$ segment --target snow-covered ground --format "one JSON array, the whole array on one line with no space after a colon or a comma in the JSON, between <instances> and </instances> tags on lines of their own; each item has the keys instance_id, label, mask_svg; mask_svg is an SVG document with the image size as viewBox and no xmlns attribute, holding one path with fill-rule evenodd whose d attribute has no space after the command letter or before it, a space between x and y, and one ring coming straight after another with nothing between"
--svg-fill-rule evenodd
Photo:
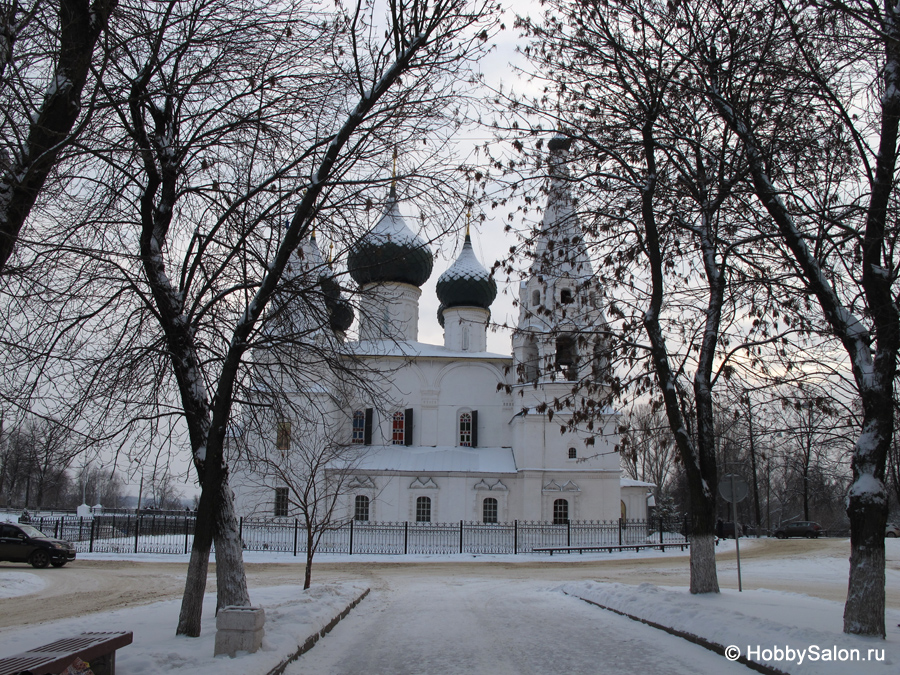
<instances>
[{"instance_id":1,"label":"snow-covered ground","mask_svg":"<svg viewBox=\"0 0 900 675\"><path fill-rule=\"evenodd\" d=\"M311 592L304 593L292 580L301 578L302 558L272 553L248 553L245 558L255 568L278 576L278 587L250 589L253 602L267 609L266 649L255 655L213 658L214 596L208 594L202 638L195 640L174 637L179 603L178 599L105 611L83 616L5 629L0 636L0 655L10 654L83 630L133 629L136 643L118 652L118 675L150 674L267 673L368 587L373 591L331 633L287 670L296 673L492 673L711 673L746 672L745 667L687 641L581 601L579 597L728 646L755 657L786 673L900 673L900 604L896 601L900 578L900 540L887 540L888 640L848 637L841 632L843 604L835 598L846 592L848 542L785 542L742 540L745 592L728 589L736 580L732 542L723 542L717 549L722 594L692 597L681 585L686 578L687 559L681 552L599 553L546 556L317 556ZM122 569L103 561L100 568L78 568L78 563L56 571L4 565L0 570L0 613L13 612L18 603L46 597L56 583L76 583L81 573L133 575L144 563L158 570L160 561L173 561L172 575L184 567L180 556L95 554L79 556L79 560L135 560ZM854 655L853 648L867 661L823 660ZM651 573L657 585L642 583Z\"/></svg>"},{"instance_id":2,"label":"snow-covered ground","mask_svg":"<svg viewBox=\"0 0 900 675\"><path fill-rule=\"evenodd\" d=\"M761 590L739 592L727 588L717 595L692 596L685 588L670 588L644 584L634 586L615 583L577 582L563 585L559 590L652 623L656 623L732 649L730 656L742 656L794 675L842 675L848 673L900 673L900 611L893 609L886 612L889 628L886 640L859 637L842 634L843 604L799 594Z\"/></svg>"},{"instance_id":3,"label":"snow-covered ground","mask_svg":"<svg viewBox=\"0 0 900 675\"><path fill-rule=\"evenodd\" d=\"M254 589L254 601L265 608L266 618L264 645L262 650L253 655L239 654L235 659L225 656L213 657L215 634L215 595L207 594L204 604L201 636L196 639L174 636L181 601L173 600L94 614L84 618L73 618L12 630L4 630L0 638L0 654L9 655L36 647L63 636L76 635L85 631L108 631L131 630L134 634L134 643L117 651L116 672L120 675L160 675L166 673L186 675L250 675L267 673L295 653L308 637L317 633L365 591L363 584L343 584L339 586L321 585L304 592L300 587L281 587Z\"/></svg>"},{"instance_id":4,"label":"snow-covered ground","mask_svg":"<svg viewBox=\"0 0 900 675\"><path fill-rule=\"evenodd\" d=\"M41 590L45 585L44 580L37 574L5 571L0 571L0 598L11 598L33 594Z\"/></svg>"}]
</instances>

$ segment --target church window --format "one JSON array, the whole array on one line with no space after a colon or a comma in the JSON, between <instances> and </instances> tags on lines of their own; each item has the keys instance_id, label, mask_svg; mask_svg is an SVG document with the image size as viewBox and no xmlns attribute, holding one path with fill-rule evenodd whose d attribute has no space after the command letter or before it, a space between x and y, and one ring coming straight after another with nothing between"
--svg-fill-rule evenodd
<instances>
[{"instance_id":1,"label":"church window","mask_svg":"<svg viewBox=\"0 0 900 675\"><path fill-rule=\"evenodd\" d=\"M365 438L366 417L365 412L361 410L358 410L353 412L352 429L352 444L364 444Z\"/></svg>"},{"instance_id":2,"label":"church window","mask_svg":"<svg viewBox=\"0 0 900 675\"><path fill-rule=\"evenodd\" d=\"M416 522L431 522L431 497L422 496L417 498L416 503Z\"/></svg>"},{"instance_id":3,"label":"church window","mask_svg":"<svg viewBox=\"0 0 900 675\"><path fill-rule=\"evenodd\" d=\"M392 443L395 445L406 445L406 421L404 411L398 411L393 414L392 429Z\"/></svg>"},{"instance_id":4,"label":"church window","mask_svg":"<svg viewBox=\"0 0 900 675\"><path fill-rule=\"evenodd\" d=\"M560 300L562 304L571 304L573 301L573 295L571 289L565 288L561 290Z\"/></svg>"},{"instance_id":5,"label":"church window","mask_svg":"<svg viewBox=\"0 0 900 675\"><path fill-rule=\"evenodd\" d=\"M564 525L568 523L569 519L569 505L567 499L556 499L553 504L553 525Z\"/></svg>"},{"instance_id":6,"label":"church window","mask_svg":"<svg viewBox=\"0 0 900 675\"><path fill-rule=\"evenodd\" d=\"M357 495L355 498L355 503L354 520L362 522L369 522L369 516L370 500L368 496L362 495Z\"/></svg>"},{"instance_id":7,"label":"church window","mask_svg":"<svg viewBox=\"0 0 900 675\"><path fill-rule=\"evenodd\" d=\"M498 523L498 502L496 498L488 497L483 500L483 523Z\"/></svg>"},{"instance_id":8,"label":"church window","mask_svg":"<svg viewBox=\"0 0 900 675\"><path fill-rule=\"evenodd\" d=\"M532 294L532 306L536 306L535 307L540 305L540 291L538 290L534 290Z\"/></svg>"},{"instance_id":9,"label":"church window","mask_svg":"<svg viewBox=\"0 0 900 675\"><path fill-rule=\"evenodd\" d=\"M472 414L468 412L464 412L460 415L459 422L459 445L463 447L472 447Z\"/></svg>"},{"instance_id":10,"label":"church window","mask_svg":"<svg viewBox=\"0 0 900 675\"><path fill-rule=\"evenodd\" d=\"M286 487L279 487L275 489L274 514L275 517L284 517L288 516L289 497L288 488Z\"/></svg>"},{"instance_id":11,"label":"church window","mask_svg":"<svg viewBox=\"0 0 900 675\"><path fill-rule=\"evenodd\" d=\"M568 449L568 458L571 459L576 459L577 457L577 452L576 448L572 447L571 447L569 448Z\"/></svg>"},{"instance_id":12,"label":"church window","mask_svg":"<svg viewBox=\"0 0 900 675\"><path fill-rule=\"evenodd\" d=\"M283 451L289 450L291 441L291 422L282 420L277 423L276 444L276 449Z\"/></svg>"}]
</instances>

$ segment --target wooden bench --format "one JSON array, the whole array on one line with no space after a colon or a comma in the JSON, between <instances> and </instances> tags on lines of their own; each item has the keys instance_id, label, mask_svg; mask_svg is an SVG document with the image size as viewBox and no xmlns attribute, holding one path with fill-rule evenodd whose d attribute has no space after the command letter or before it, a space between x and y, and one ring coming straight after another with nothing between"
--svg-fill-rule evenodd
<instances>
[{"instance_id":1,"label":"wooden bench","mask_svg":"<svg viewBox=\"0 0 900 675\"><path fill-rule=\"evenodd\" d=\"M0 675L17 675L23 672L29 672L35 675L57 675L69 667L77 657L88 663L94 675L115 675L115 651L132 643L134 634L130 631L125 632L86 632L74 637L60 639L48 644L8 657L0 658Z\"/></svg>"},{"instance_id":2,"label":"wooden bench","mask_svg":"<svg viewBox=\"0 0 900 675\"><path fill-rule=\"evenodd\" d=\"M556 552L562 552L569 553L577 551L580 554L586 551L606 551L610 553L614 551L629 550L633 550L637 552L644 549L659 549L664 552L668 548L678 547L682 551L689 547L689 542L685 542L632 544L614 545L595 545L573 546L545 547L533 548L532 552L549 552L551 556Z\"/></svg>"}]
</instances>

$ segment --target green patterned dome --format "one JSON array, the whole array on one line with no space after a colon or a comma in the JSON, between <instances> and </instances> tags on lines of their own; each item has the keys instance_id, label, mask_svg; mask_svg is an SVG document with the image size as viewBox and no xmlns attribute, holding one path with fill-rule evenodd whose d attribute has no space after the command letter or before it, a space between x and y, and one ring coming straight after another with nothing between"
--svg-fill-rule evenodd
<instances>
[{"instance_id":1,"label":"green patterned dome","mask_svg":"<svg viewBox=\"0 0 900 675\"><path fill-rule=\"evenodd\" d=\"M497 286L490 272L485 269L478 260L473 249L470 237L467 233L460 255L451 267L442 274L437 283L437 295L441 303L438 319L442 319L443 310L462 306L489 309L497 294Z\"/></svg>"},{"instance_id":2,"label":"green patterned dome","mask_svg":"<svg viewBox=\"0 0 900 675\"><path fill-rule=\"evenodd\" d=\"M433 257L430 248L407 225L399 210L395 188L392 185L385 213L375 226L367 233L351 248L348 258L348 269L353 279L360 285L383 282L397 282L410 284L419 287L425 283L431 274L433 266Z\"/></svg>"}]
</instances>

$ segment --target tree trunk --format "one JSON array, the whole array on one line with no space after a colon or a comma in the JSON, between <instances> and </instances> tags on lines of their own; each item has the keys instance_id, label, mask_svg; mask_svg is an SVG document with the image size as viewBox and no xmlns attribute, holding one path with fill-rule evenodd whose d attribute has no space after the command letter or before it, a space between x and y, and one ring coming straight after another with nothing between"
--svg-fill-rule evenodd
<instances>
[{"instance_id":1,"label":"tree trunk","mask_svg":"<svg viewBox=\"0 0 900 675\"><path fill-rule=\"evenodd\" d=\"M209 491L202 489L197 510L191 554L176 634L191 637L198 637L201 632L202 605L207 581L209 556L213 538L212 499Z\"/></svg>"},{"instance_id":2,"label":"tree trunk","mask_svg":"<svg viewBox=\"0 0 900 675\"><path fill-rule=\"evenodd\" d=\"M307 533L307 542L306 563L304 577L304 590L310 589L311 584L311 577L312 567L315 550L315 546L313 540L313 534L308 528Z\"/></svg>"},{"instance_id":3,"label":"tree trunk","mask_svg":"<svg viewBox=\"0 0 900 675\"><path fill-rule=\"evenodd\" d=\"M844 633L885 637L885 559L884 534L887 517L886 503L874 503L865 495L855 495L851 492L848 509L851 526L851 548L848 593L844 611Z\"/></svg>"},{"instance_id":4,"label":"tree trunk","mask_svg":"<svg viewBox=\"0 0 900 675\"><path fill-rule=\"evenodd\" d=\"M240 536L238 521L234 510L233 495L226 479L220 481L218 488L218 507L215 513L215 529L217 596L217 611L226 606L249 606L250 601L242 557L242 542Z\"/></svg>"}]
</instances>

